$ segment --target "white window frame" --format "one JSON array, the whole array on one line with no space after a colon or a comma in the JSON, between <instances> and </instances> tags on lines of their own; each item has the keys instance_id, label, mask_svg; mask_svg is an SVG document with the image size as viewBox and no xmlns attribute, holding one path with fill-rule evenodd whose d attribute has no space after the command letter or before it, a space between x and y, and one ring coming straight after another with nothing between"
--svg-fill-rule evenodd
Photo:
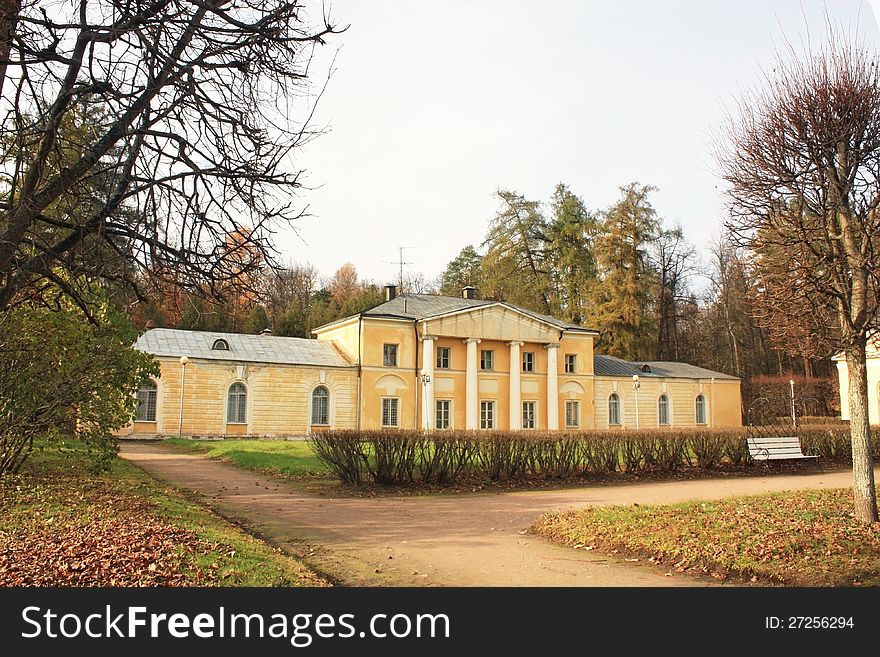
<instances>
[{"instance_id":1,"label":"white window frame","mask_svg":"<svg viewBox=\"0 0 880 657\"><path fill-rule=\"evenodd\" d=\"M382 428L398 428L400 425L400 402L399 397L381 397L381 416L380 420ZM388 419L386 423L386 402L388 406L387 413ZM390 423L393 418L394 422Z\"/></svg>"},{"instance_id":2,"label":"white window frame","mask_svg":"<svg viewBox=\"0 0 880 657\"><path fill-rule=\"evenodd\" d=\"M491 349L486 350L481 350L480 357L480 370L487 371L494 371L494 359L495 351ZM488 362L488 367L484 366Z\"/></svg>"},{"instance_id":3,"label":"white window frame","mask_svg":"<svg viewBox=\"0 0 880 657\"><path fill-rule=\"evenodd\" d=\"M383 343L383 367L397 367L399 360L399 343ZM393 352L393 360L389 358L389 348L392 348ZM389 363L390 360L394 362Z\"/></svg>"},{"instance_id":4,"label":"white window frame","mask_svg":"<svg viewBox=\"0 0 880 657\"><path fill-rule=\"evenodd\" d=\"M701 393L695 397L695 420L697 425L704 425L708 424L706 401L705 395Z\"/></svg>"},{"instance_id":5,"label":"white window frame","mask_svg":"<svg viewBox=\"0 0 880 657\"><path fill-rule=\"evenodd\" d=\"M664 393L658 397L658 426L671 426L671 413L670 402L668 394ZM665 411L665 422L664 419L664 409Z\"/></svg>"},{"instance_id":6,"label":"white window frame","mask_svg":"<svg viewBox=\"0 0 880 657\"><path fill-rule=\"evenodd\" d=\"M438 347L437 349L435 365L436 369L451 369L451 347Z\"/></svg>"},{"instance_id":7,"label":"white window frame","mask_svg":"<svg viewBox=\"0 0 880 657\"><path fill-rule=\"evenodd\" d=\"M522 354L522 372L534 373L536 370L536 356L535 352L525 351Z\"/></svg>"},{"instance_id":8,"label":"white window frame","mask_svg":"<svg viewBox=\"0 0 880 657\"><path fill-rule=\"evenodd\" d=\"M579 408L580 404L578 400L565 400L565 424L566 428L579 428L580 424L580 415ZM574 409L573 418L575 422L571 423L572 416L570 409Z\"/></svg>"},{"instance_id":9,"label":"white window frame","mask_svg":"<svg viewBox=\"0 0 880 657\"><path fill-rule=\"evenodd\" d=\"M311 397L311 409L310 426L330 426L330 390L326 385L322 384L317 386L312 390ZM323 400L323 408L318 412L324 416L317 419L324 419L324 421L315 422L316 416L315 412L316 410L315 402L319 400ZM327 394L320 397L315 396L317 392L323 389Z\"/></svg>"},{"instance_id":10,"label":"white window frame","mask_svg":"<svg viewBox=\"0 0 880 657\"><path fill-rule=\"evenodd\" d=\"M137 403L135 419L136 422L157 422L158 396L158 387L155 381L151 380L142 385L138 390L136 396ZM142 394L146 394L147 399L142 399ZM150 417L150 411L152 411L152 417Z\"/></svg>"},{"instance_id":11,"label":"white window frame","mask_svg":"<svg viewBox=\"0 0 880 657\"><path fill-rule=\"evenodd\" d=\"M495 400L480 400L480 429L485 430L490 430L495 429Z\"/></svg>"},{"instance_id":12,"label":"white window frame","mask_svg":"<svg viewBox=\"0 0 880 657\"><path fill-rule=\"evenodd\" d=\"M564 373L570 374L577 373L577 354L565 354L564 367Z\"/></svg>"},{"instance_id":13,"label":"white window frame","mask_svg":"<svg viewBox=\"0 0 880 657\"><path fill-rule=\"evenodd\" d=\"M435 429L452 429L452 399L437 399L435 402ZM441 420L441 405L445 405L445 425Z\"/></svg>"},{"instance_id":14,"label":"white window frame","mask_svg":"<svg viewBox=\"0 0 880 657\"><path fill-rule=\"evenodd\" d=\"M247 424L248 412L247 414L248 396L248 387L243 381L235 381L228 386L227 393L227 403L226 424ZM233 393L233 389L237 386L241 386L242 392L237 392ZM233 408L238 412L233 420ZM238 400L233 405L233 394Z\"/></svg>"},{"instance_id":15,"label":"white window frame","mask_svg":"<svg viewBox=\"0 0 880 657\"><path fill-rule=\"evenodd\" d=\"M537 428L537 402L533 400L524 400L522 403L522 429L527 429L532 430ZM527 412L527 408L531 409Z\"/></svg>"},{"instance_id":16,"label":"white window frame","mask_svg":"<svg viewBox=\"0 0 880 657\"><path fill-rule=\"evenodd\" d=\"M622 426L622 412L620 395L616 392L612 392L608 398L608 422L609 426ZM616 409L616 419L612 411L612 400L614 400L614 405Z\"/></svg>"}]
</instances>

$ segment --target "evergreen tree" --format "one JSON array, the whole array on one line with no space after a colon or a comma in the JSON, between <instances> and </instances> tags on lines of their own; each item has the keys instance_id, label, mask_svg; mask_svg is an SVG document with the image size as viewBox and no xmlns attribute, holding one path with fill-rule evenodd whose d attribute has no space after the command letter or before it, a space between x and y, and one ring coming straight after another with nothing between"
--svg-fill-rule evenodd
<instances>
[{"instance_id":1,"label":"evergreen tree","mask_svg":"<svg viewBox=\"0 0 880 657\"><path fill-rule=\"evenodd\" d=\"M598 280L595 252L595 242L599 229L597 218L588 211L582 199L571 192L567 186L561 183L556 186L551 202L552 217L546 229L549 246L547 250L547 258L553 290L551 301L551 311L555 316L579 324L585 322L590 310L592 297L595 293Z\"/></svg>"},{"instance_id":2,"label":"evergreen tree","mask_svg":"<svg viewBox=\"0 0 880 657\"><path fill-rule=\"evenodd\" d=\"M551 283L545 260L548 243L546 222L540 211L540 204L511 191L500 191L496 193L503 206L490 224L488 234L483 245L487 249L482 261L481 277L484 297L502 300L543 313L550 313Z\"/></svg>"},{"instance_id":3,"label":"evergreen tree","mask_svg":"<svg viewBox=\"0 0 880 657\"><path fill-rule=\"evenodd\" d=\"M259 334L265 329L270 328L270 321L267 313L265 309L262 305L256 304L250 310L247 316L244 328L244 332L250 334Z\"/></svg>"},{"instance_id":4,"label":"evergreen tree","mask_svg":"<svg viewBox=\"0 0 880 657\"><path fill-rule=\"evenodd\" d=\"M482 257L471 244L462 249L456 257L448 263L440 278L440 293L449 296L459 296L463 287L472 286L479 290L481 286L480 276L482 261Z\"/></svg>"}]
</instances>

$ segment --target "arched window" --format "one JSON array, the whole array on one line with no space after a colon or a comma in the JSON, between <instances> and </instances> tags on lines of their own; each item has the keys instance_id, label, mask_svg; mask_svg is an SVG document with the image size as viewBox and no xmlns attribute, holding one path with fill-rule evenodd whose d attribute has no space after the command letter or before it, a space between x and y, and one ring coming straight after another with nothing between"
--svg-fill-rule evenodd
<instances>
[{"instance_id":1,"label":"arched window","mask_svg":"<svg viewBox=\"0 0 880 657\"><path fill-rule=\"evenodd\" d=\"M612 393L609 398L608 405L608 420L610 425L620 425L620 399L617 393Z\"/></svg>"},{"instance_id":2,"label":"arched window","mask_svg":"<svg viewBox=\"0 0 880 657\"><path fill-rule=\"evenodd\" d=\"M229 388L228 394L227 423L246 423L247 390L243 383L233 383Z\"/></svg>"},{"instance_id":3,"label":"arched window","mask_svg":"<svg viewBox=\"0 0 880 657\"><path fill-rule=\"evenodd\" d=\"M670 425L669 400L666 394L662 394L658 400L658 421L659 425Z\"/></svg>"},{"instance_id":4,"label":"arched window","mask_svg":"<svg viewBox=\"0 0 880 657\"><path fill-rule=\"evenodd\" d=\"M329 425L329 391L325 386L321 385L314 389L312 395L311 420L311 425Z\"/></svg>"},{"instance_id":5,"label":"arched window","mask_svg":"<svg viewBox=\"0 0 880 657\"><path fill-rule=\"evenodd\" d=\"M697 424L707 424L706 415L706 410L705 397L701 394L696 397L695 404L695 415Z\"/></svg>"},{"instance_id":6,"label":"arched window","mask_svg":"<svg viewBox=\"0 0 880 657\"><path fill-rule=\"evenodd\" d=\"M147 381L139 389L137 393L137 400L136 421L145 422L156 422L157 398L157 389L156 384L152 381Z\"/></svg>"},{"instance_id":7,"label":"arched window","mask_svg":"<svg viewBox=\"0 0 880 657\"><path fill-rule=\"evenodd\" d=\"M228 342L224 339L220 338L215 340L212 346L212 350L229 350L229 346Z\"/></svg>"}]
</instances>

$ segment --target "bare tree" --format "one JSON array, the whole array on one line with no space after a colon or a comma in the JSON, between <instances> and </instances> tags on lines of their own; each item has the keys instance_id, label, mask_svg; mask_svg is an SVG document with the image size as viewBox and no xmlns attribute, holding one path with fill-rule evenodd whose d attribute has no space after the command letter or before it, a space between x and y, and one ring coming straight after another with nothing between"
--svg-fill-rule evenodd
<instances>
[{"instance_id":1,"label":"bare tree","mask_svg":"<svg viewBox=\"0 0 880 657\"><path fill-rule=\"evenodd\" d=\"M761 89L742 98L738 118L730 118L726 131L727 141L719 149L719 162L729 186L731 218L728 225L739 241L758 257L769 252L778 257L764 259L763 266L777 274L765 280L778 288L774 294L801 300L826 300L834 310L835 323L825 328L824 338L845 354L849 372L850 421L853 458L855 515L867 523L878 519L867 408L866 346L869 332L877 326L880 222L880 71L876 55L857 43L842 41L832 33L828 44L820 53L786 61L781 56ZM804 301L803 313L811 312L812 306Z\"/></svg>"},{"instance_id":2,"label":"bare tree","mask_svg":"<svg viewBox=\"0 0 880 657\"><path fill-rule=\"evenodd\" d=\"M650 249L650 255L657 279L657 288L655 306L658 334L656 356L658 360L682 360L680 328L687 303L690 298L689 280L697 270L695 249L684 237L683 231L680 225L672 229L660 230Z\"/></svg>"},{"instance_id":3,"label":"bare tree","mask_svg":"<svg viewBox=\"0 0 880 657\"><path fill-rule=\"evenodd\" d=\"M7 2L0 3L0 149L0 310L51 287L77 297L77 278L94 277L132 282L145 272L196 289L220 293L242 277L241 263L266 263L272 254L268 239L274 225L300 217L291 200L291 192L300 186L300 176L290 160L291 153L316 133L309 127L316 100L304 94L315 46L337 31L327 15L313 28L300 1L266 0L102 0Z\"/></svg>"}]
</instances>

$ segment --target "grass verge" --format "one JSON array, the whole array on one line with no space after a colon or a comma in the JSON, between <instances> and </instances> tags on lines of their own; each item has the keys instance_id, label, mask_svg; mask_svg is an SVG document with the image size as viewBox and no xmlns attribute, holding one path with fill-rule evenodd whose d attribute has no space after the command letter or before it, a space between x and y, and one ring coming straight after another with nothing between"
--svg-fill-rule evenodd
<instances>
[{"instance_id":1,"label":"grass verge","mask_svg":"<svg viewBox=\"0 0 880 657\"><path fill-rule=\"evenodd\" d=\"M593 549L647 559L672 571L707 573L719 579L734 577L759 582L801 586L823 586L880 585L880 522L867 525L854 519L852 513L852 492L849 488L792 492L665 506L602 507L543 516L533 528L539 535L579 549Z\"/></svg>"},{"instance_id":2,"label":"grass verge","mask_svg":"<svg viewBox=\"0 0 880 657\"><path fill-rule=\"evenodd\" d=\"M323 586L327 583L297 561L233 525L175 489L167 487L124 460L115 459L109 471L94 475L82 446L73 443L36 450L17 476L0 479L0 585L11 586Z\"/></svg>"},{"instance_id":3,"label":"grass verge","mask_svg":"<svg viewBox=\"0 0 880 657\"><path fill-rule=\"evenodd\" d=\"M316 457L308 441L228 439L220 441L206 441L172 438L162 442L181 450L203 454L209 457L224 460L240 467L271 474L278 474L289 477L316 476L327 476L331 474L327 467Z\"/></svg>"}]
</instances>

